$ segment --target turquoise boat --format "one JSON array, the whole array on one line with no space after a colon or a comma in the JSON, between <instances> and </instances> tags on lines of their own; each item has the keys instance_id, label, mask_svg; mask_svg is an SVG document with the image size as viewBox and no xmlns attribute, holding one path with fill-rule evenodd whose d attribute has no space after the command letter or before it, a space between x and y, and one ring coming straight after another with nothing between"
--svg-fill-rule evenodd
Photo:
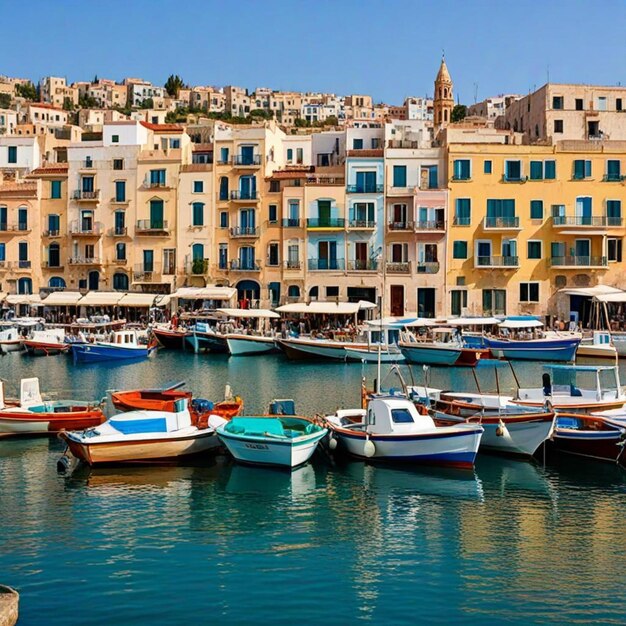
<instances>
[{"instance_id":1,"label":"turquoise boat","mask_svg":"<svg viewBox=\"0 0 626 626\"><path fill-rule=\"evenodd\" d=\"M412 363L426 365L454 365L458 360L462 352L462 348L452 345L438 344L427 342L422 343L418 342L404 341L398 343L398 347L408 363Z\"/></svg>"}]
</instances>

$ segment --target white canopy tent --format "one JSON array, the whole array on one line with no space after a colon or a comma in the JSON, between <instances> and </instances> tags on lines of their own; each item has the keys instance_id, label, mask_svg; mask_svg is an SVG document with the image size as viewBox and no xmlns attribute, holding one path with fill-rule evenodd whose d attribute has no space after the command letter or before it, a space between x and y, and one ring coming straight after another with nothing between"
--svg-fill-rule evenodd
<instances>
[{"instance_id":1,"label":"white canopy tent","mask_svg":"<svg viewBox=\"0 0 626 626\"><path fill-rule=\"evenodd\" d=\"M124 294L120 292L108 292L90 291L78 301L77 306L88 306L92 307L103 306L116 306Z\"/></svg>"},{"instance_id":2,"label":"white canopy tent","mask_svg":"<svg viewBox=\"0 0 626 626\"><path fill-rule=\"evenodd\" d=\"M273 311L265 309L244 309L224 308L216 309L216 313L225 317L246 318L274 318L272 319L280 318L279 314Z\"/></svg>"},{"instance_id":3,"label":"white canopy tent","mask_svg":"<svg viewBox=\"0 0 626 626\"><path fill-rule=\"evenodd\" d=\"M466 326L481 326L501 324L503 320L493 317L468 317L464 318L463 317L459 318L450 318L445 321L450 326L455 326L459 327Z\"/></svg>"},{"instance_id":4,"label":"white canopy tent","mask_svg":"<svg viewBox=\"0 0 626 626\"><path fill-rule=\"evenodd\" d=\"M6 303L13 305L21 305L40 306L44 306L42 300L38 294L11 294L6 297Z\"/></svg>"},{"instance_id":5,"label":"white canopy tent","mask_svg":"<svg viewBox=\"0 0 626 626\"><path fill-rule=\"evenodd\" d=\"M499 328L514 329L533 328L542 327L543 323L536 319L529 318L527 319L513 319L505 320L499 324Z\"/></svg>"},{"instance_id":6,"label":"white canopy tent","mask_svg":"<svg viewBox=\"0 0 626 626\"><path fill-rule=\"evenodd\" d=\"M165 294L131 293L124 293L119 301L118 300L117 306L124 307L129 307L148 308L156 306L157 307L164 307L168 305L172 296Z\"/></svg>"},{"instance_id":7,"label":"white canopy tent","mask_svg":"<svg viewBox=\"0 0 626 626\"><path fill-rule=\"evenodd\" d=\"M276 312L285 313L316 314L341 315L355 315L360 310L368 308L375 308L376 305L364 301L360 301L356 303L346 302L326 302L315 301L308 303L303 302L287 304L276 308Z\"/></svg>"}]
</instances>

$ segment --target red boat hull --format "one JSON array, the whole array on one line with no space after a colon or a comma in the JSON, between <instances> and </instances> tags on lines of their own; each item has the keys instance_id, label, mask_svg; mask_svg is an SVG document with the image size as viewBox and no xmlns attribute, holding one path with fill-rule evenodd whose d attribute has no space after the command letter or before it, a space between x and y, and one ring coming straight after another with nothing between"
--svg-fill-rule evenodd
<instances>
[{"instance_id":1,"label":"red boat hull","mask_svg":"<svg viewBox=\"0 0 626 626\"><path fill-rule=\"evenodd\" d=\"M28 411L18 412L0 411L0 437L27 435L52 435L67 430L83 430L100 425L107 418L99 408L77 407L73 411L54 413L37 413Z\"/></svg>"}]
</instances>

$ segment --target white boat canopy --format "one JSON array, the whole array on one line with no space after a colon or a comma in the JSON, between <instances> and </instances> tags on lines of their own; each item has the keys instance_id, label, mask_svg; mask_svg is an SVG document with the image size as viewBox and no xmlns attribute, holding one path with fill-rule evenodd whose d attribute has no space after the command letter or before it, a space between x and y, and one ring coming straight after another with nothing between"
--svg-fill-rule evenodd
<instances>
[{"instance_id":1,"label":"white boat canopy","mask_svg":"<svg viewBox=\"0 0 626 626\"><path fill-rule=\"evenodd\" d=\"M428 327L437 326L441 324L434 319L428 318L417 318L412 320L403 322L400 322L396 325L404 327Z\"/></svg>"},{"instance_id":2,"label":"white boat canopy","mask_svg":"<svg viewBox=\"0 0 626 626\"><path fill-rule=\"evenodd\" d=\"M156 307L164 307L168 305L172 296L165 294L135 293L123 293L122 296L117 305L121 307L141 307L145 308Z\"/></svg>"},{"instance_id":3,"label":"white boat canopy","mask_svg":"<svg viewBox=\"0 0 626 626\"><path fill-rule=\"evenodd\" d=\"M458 318L450 318L446 320L446 323L451 326L477 326L492 325L501 324L502 320L494 317L474 317L476 318L468 317L465 318L462 317Z\"/></svg>"},{"instance_id":4,"label":"white boat canopy","mask_svg":"<svg viewBox=\"0 0 626 626\"><path fill-rule=\"evenodd\" d=\"M599 302L611 303L619 303L626 302L626 292L619 292L621 293L616 293L596 295L593 299Z\"/></svg>"},{"instance_id":5,"label":"white boat canopy","mask_svg":"<svg viewBox=\"0 0 626 626\"><path fill-rule=\"evenodd\" d=\"M247 318L280 318L279 314L273 311L265 309L246 309L224 308L216 309L216 314L226 316L224 317Z\"/></svg>"},{"instance_id":6,"label":"white boat canopy","mask_svg":"<svg viewBox=\"0 0 626 626\"><path fill-rule=\"evenodd\" d=\"M237 290L232 287L221 287L214 285L208 285L205 287L181 287L171 296L174 298L193 300L224 300L228 301L233 299L237 295Z\"/></svg>"},{"instance_id":7,"label":"white boat canopy","mask_svg":"<svg viewBox=\"0 0 626 626\"><path fill-rule=\"evenodd\" d=\"M377 308L377 304L367 301L363 300L359 300L357 304L359 305L359 309L362 310L374 309Z\"/></svg>"},{"instance_id":8,"label":"white boat canopy","mask_svg":"<svg viewBox=\"0 0 626 626\"><path fill-rule=\"evenodd\" d=\"M83 296L82 293L70 291L58 291L50 293L43 301L44 306L76 306L78 302Z\"/></svg>"},{"instance_id":9,"label":"white boat canopy","mask_svg":"<svg viewBox=\"0 0 626 626\"><path fill-rule=\"evenodd\" d=\"M90 291L78 301L77 306L116 306L124 294L119 292L108 292Z\"/></svg>"},{"instance_id":10,"label":"white boat canopy","mask_svg":"<svg viewBox=\"0 0 626 626\"><path fill-rule=\"evenodd\" d=\"M617 288L606 285L596 285L596 286L585 288L565 288L560 290L560 293L563 293L567 295L574 295L591 297L612 294L621 294L625 292Z\"/></svg>"},{"instance_id":11,"label":"white boat canopy","mask_svg":"<svg viewBox=\"0 0 626 626\"><path fill-rule=\"evenodd\" d=\"M537 319L531 318L525 319L509 319L505 320L499 324L500 328L514 329L527 328L531 328L542 327L543 323Z\"/></svg>"},{"instance_id":12,"label":"white boat canopy","mask_svg":"<svg viewBox=\"0 0 626 626\"><path fill-rule=\"evenodd\" d=\"M282 313L295 313L349 315L355 315L361 308L359 303L335 302L323 302L315 301L308 304L304 302L300 303L291 303L276 308L276 311Z\"/></svg>"}]
</instances>

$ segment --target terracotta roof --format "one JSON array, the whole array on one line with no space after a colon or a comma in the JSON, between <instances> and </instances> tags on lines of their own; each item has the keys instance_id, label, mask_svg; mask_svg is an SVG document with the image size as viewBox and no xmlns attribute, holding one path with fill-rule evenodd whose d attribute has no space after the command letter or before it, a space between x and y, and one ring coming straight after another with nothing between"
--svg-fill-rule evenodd
<instances>
[{"instance_id":1,"label":"terracotta roof","mask_svg":"<svg viewBox=\"0 0 626 626\"><path fill-rule=\"evenodd\" d=\"M0 184L0 195L6 192L13 193L19 196L19 193L28 193L37 192L37 183L35 182L20 183L12 181L6 181Z\"/></svg>"},{"instance_id":2,"label":"terracotta roof","mask_svg":"<svg viewBox=\"0 0 626 626\"><path fill-rule=\"evenodd\" d=\"M141 120L140 124L152 131L163 133L180 133L184 131L183 127L176 124L155 124L142 121Z\"/></svg>"},{"instance_id":3,"label":"terracotta roof","mask_svg":"<svg viewBox=\"0 0 626 626\"><path fill-rule=\"evenodd\" d=\"M451 78L444 58L442 58L441 64L438 73L436 77L436 82L445 82L452 83Z\"/></svg>"},{"instance_id":4,"label":"terracotta roof","mask_svg":"<svg viewBox=\"0 0 626 626\"><path fill-rule=\"evenodd\" d=\"M64 110L60 108L53 105L49 103L41 102L32 102L28 104L30 105L29 106L39 107L40 108L51 109L59 111L63 111Z\"/></svg>"},{"instance_id":5,"label":"terracotta roof","mask_svg":"<svg viewBox=\"0 0 626 626\"><path fill-rule=\"evenodd\" d=\"M208 163L194 163L190 164L186 164L181 166L181 172L185 173L196 172L204 172L212 170L212 164Z\"/></svg>"},{"instance_id":6,"label":"terracotta roof","mask_svg":"<svg viewBox=\"0 0 626 626\"><path fill-rule=\"evenodd\" d=\"M57 164L46 165L35 169L31 171L28 175L29 178L41 176L58 174L67 175L69 166L67 163L55 163Z\"/></svg>"}]
</instances>

